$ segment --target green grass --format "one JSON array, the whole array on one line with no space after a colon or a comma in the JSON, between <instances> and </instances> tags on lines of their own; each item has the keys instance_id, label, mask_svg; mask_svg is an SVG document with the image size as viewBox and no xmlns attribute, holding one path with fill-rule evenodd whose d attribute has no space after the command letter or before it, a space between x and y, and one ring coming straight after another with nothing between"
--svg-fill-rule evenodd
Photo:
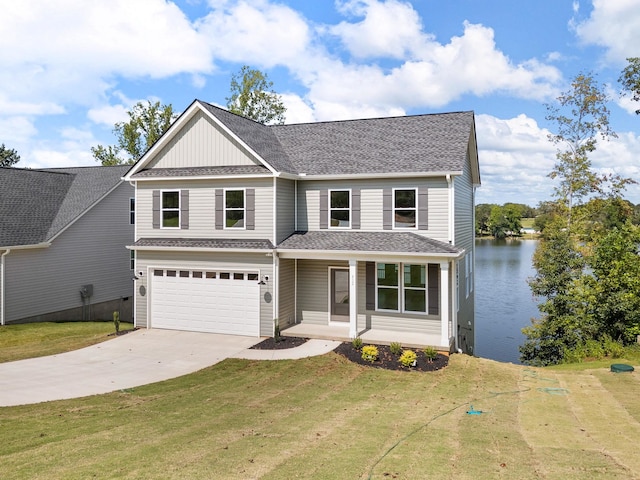
<instances>
[{"instance_id":1,"label":"green grass","mask_svg":"<svg viewBox=\"0 0 640 480\"><path fill-rule=\"evenodd\" d=\"M452 356L448 368L432 373L385 371L353 364L333 353L324 356L292 361L262 361L230 360L178 379L99 396L28 406L0 408L0 479L100 478L135 479L298 479L386 479L390 478L509 479L623 479L640 477L640 457L636 452L640 429L640 380L637 371L630 374L612 374L603 368L574 372L530 368L459 355ZM471 407L485 412L479 416L466 414Z\"/></svg>"},{"instance_id":2,"label":"green grass","mask_svg":"<svg viewBox=\"0 0 640 480\"><path fill-rule=\"evenodd\" d=\"M56 354L81 348L104 341L110 338L107 334L116 332L112 322L74 322L52 323L36 323L0 326L0 363L36 357ZM132 328L130 324L121 324L121 330Z\"/></svg>"}]
</instances>

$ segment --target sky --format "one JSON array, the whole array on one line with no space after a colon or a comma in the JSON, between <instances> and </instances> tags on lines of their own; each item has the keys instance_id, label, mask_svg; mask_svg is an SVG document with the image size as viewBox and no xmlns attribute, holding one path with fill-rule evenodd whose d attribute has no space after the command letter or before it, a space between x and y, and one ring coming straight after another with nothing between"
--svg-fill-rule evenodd
<instances>
[{"instance_id":1,"label":"sky","mask_svg":"<svg viewBox=\"0 0 640 480\"><path fill-rule=\"evenodd\" d=\"M325 121L474 110L482 185L477 191L477 203L523 203L532 206L551 198L555 183L548 176L555 162L556 147L546 138L555 126L546 120L546 106L569 89L570 82L580 72L592 74L610 96L611 125L618 137L599 144L591 159L596 172L617 173L640 181L640 117L633 112L640 107L621 95L617 80L629 57L640 56L640 0L155 0L20 0L0 0L0 143L17 150L21 158L18 167L39 168L96 165L90 147L114 144L113 124L127 119L126 112L140 100L161 101L181 113L195 98L225 107L232 75L247 65L265 72L287 108L286 123ZM640 204L640 184L628 188L625 198Z\"/></svg>"}]
</instances>

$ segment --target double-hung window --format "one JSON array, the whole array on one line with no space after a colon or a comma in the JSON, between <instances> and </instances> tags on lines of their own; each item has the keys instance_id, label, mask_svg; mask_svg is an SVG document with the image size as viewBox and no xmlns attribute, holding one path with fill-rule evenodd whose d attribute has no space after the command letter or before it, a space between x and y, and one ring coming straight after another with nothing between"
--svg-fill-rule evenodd
<instances>
[{"instance_id":1,"label":"double-hung window","mask_svg":"<svg viewBox=\"0 0 640 480\"><path fill-rule=\"evenodd\" d=\"M180 228L180 191L176 190L177 191L163 191L161 195L161 210L162 228Z\"/></svg>"},{"instance_id":2,"label":"double-hung window","mask_svg":"<svg viewBox=\"0 0 640 480\"><path fill-rule=\"evenodd\" d=\"M351 202L350 200L351 194L350 190L329 190L329 224L331 228L351 228Z\"/></svg>"},{"instance_id":3,"label":"double-hung window","mask_svg":"<svg viewBox=\"0 0 640 480\"><path fill-rule=\"evenodd\" d=\"M395 189L393 193L393 228L416 228L417 210L417 193L416 189Z\"/></svg>"},{"instance_id":4,"label":"double-hung window","mask_svg":"<svg viewBox=\"0 0 640 480\"><path fill-rule=\"evenodd\" d=\"M416 313L427 314L427 266L423 264L393 264L377 263L376 291L377 295L377 310L381 310L410 313Z\"/></svg>"},{"instance_id":5,"label":"double-hung window","mask_svg":"<svg viewBox=\"0 0 640 480\"><path fill-rule=\"evenodd\" d=\"M135 198L130 198L129 201L129 207L130 224L133 225L135 224Z\"/></svg>"},{"instance_id":6,"label":"double-hung window","mask_svg":"<svg viewBox=\"0 0 640 480\"><path fill-rule=\"evenodd\" d=\"M225 190L224 195L224 228L245 228L245 217L246 213L245 204L245 190L241 189L235 190Z\"/></svg>"}]
</instances>

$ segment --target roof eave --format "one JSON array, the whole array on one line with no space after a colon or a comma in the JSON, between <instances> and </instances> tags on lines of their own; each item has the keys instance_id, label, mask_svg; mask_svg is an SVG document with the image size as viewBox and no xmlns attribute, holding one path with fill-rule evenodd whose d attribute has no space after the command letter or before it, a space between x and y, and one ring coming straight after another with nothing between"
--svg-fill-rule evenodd
<instances>
[{"instance_id":1,"label":"roof eave","mask_svg":"<svg viewBox=\"0 0 640 480\"><path fill-rule=\"evenodd\" d=\"M242 253L266 253L273 254L273 249L268 248L262 249L258 249L234 247L224 248L226 247L200 247L178 246L154 246L130 245L125 249L136 251L175 251L202 252L209 252Z\"/></svg>"},{"instance_id":2,"label":"roof eave","mask_svg":"<svg viewBox=\"0 0 640 480\"><path fill-rule=\"evenodd\" d=\"M285 249L277 248L276 251L280 258L299 259L348 260L369 261L373 259L380 261L382 260L395 261L415 258L424 261L425 257L443 260L456 260L464 257L464 251L456 252L429 253L425 252L391 252L369 251L333 250Z\"/></svg>"},{"instance_id":3,"label":"roof eave","mask_svg":"<svg viewBox=\"0 0 640 480\"><path fill-rule=\"evenodd\" d=\"M440 177L444 178L448 175L453 176L462 176L464 171L456 170L450 171L437 171L415 172L391 172L369 173L345 174L330 174L326 175L322 174L309 174L301 173L297 175L297 178L301 180L335 180L356 179L389 178L410 178L421 177L436 178Z\"/></svg>"}]
</instances>

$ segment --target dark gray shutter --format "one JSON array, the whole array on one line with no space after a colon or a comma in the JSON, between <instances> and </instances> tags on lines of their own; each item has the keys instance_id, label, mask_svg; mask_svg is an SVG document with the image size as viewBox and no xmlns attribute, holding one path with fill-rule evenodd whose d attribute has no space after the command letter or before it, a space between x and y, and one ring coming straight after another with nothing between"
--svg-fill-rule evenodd
<instances>
[{"instance_id":1,"label":"dark gray shutter","mask_svg":"<svg viewBox=\"0 0 640 480\"><path fill-rule=\"evenodd\" d=\"M246 189L245 194L245 199L246 221L246 230L255 230L255 189Z\"/></svg>"},{"instance_id":2,"label":"dark gray shutter","mask_svg":"<svg viewBox=\"0 0 640 480\"><path fill-rule=\"evenodd\" d=\"M418 230L424 230L428 229L428 191L427 187L420 187L418 190L418 215Z\"/></svg>"},{"instance_id":3,"label":"dark gray shutter","mask_svg":"<svg viewBox=\"0 0 640 480\"><path fill-rule=\"evenodd\" d=\"M215 189L215 229L223 229L224 225L224 191L221 189Z\"/></svg>"},{"instance_id":4,"label":"dark gray shutter","mask_svg":"<svg viewBox=\"0 0 640 480\"><path fill-rule=\"evenodd\" d=\"M361 206L360 208L361 203L360 198L360 189L354 188L351 193L351 216L352 214L351 223L351 229L360 229L360 214Z\"/></svg>"},{"instance_id":5,"label":"dark gray shutter","mask_svg":"<svg viewBox=\"0 0 640 480\"><path fill-rule=\"evenodd\" d=\"M375 262L366 262L366 310L375 310L375 296L376 274L376 266Z\"/></svg>"},{"instance_id":6,"label":"dark gray shutter","mask_svg":"<svg viewBox=\"0 0 640 480\"><path fill-rule=\"evenodd\" d=\"M160 190L154 190L152 194L153 195L152 200L152 225L153 229L160 229Z\"/></svg>"},{"instance_id":7,"label":"dark gray shutter","mask_svg":"<svg viewBox=\"0 0 640 480\"><path fill-rule=\"evenodd\" d=\"M439 298L440 300L439 288L440 268L438 264L428 264L428 275L427 279L428 289L428 315L439 315Z\"/></svg>"},{"instance_id":8,"label":"dark gray shutter","mask_svg":"<svg viewBox=\"0 0 640 480\"><path fill-rule=\"evenodd\" d=\"M328 229L328 192L325 188L319 191L320 195L320 216L319 229Z\"/></svg>"},{"instance_id":9,"label":"dark gray shutter","mask_svg":"<svg viewBox=\"0 0 640 480\"><path fill-rule=\"evenodd\" d=\"M181 190L180 195L180 227L183 229L189 229L189 190Z\"/></svg>"},{"instance_id":10,"label":"dark gray shutter","mask_svg":"<svg viewBox=\"0 0 640 480\"><path fill-rule=\"evenodd\" d=\"M388 230L392 229L393 225L392 221L393 209L393 194L392 189L386 187L383 191L383 229Z\"/></svg>"}]
</instances>

